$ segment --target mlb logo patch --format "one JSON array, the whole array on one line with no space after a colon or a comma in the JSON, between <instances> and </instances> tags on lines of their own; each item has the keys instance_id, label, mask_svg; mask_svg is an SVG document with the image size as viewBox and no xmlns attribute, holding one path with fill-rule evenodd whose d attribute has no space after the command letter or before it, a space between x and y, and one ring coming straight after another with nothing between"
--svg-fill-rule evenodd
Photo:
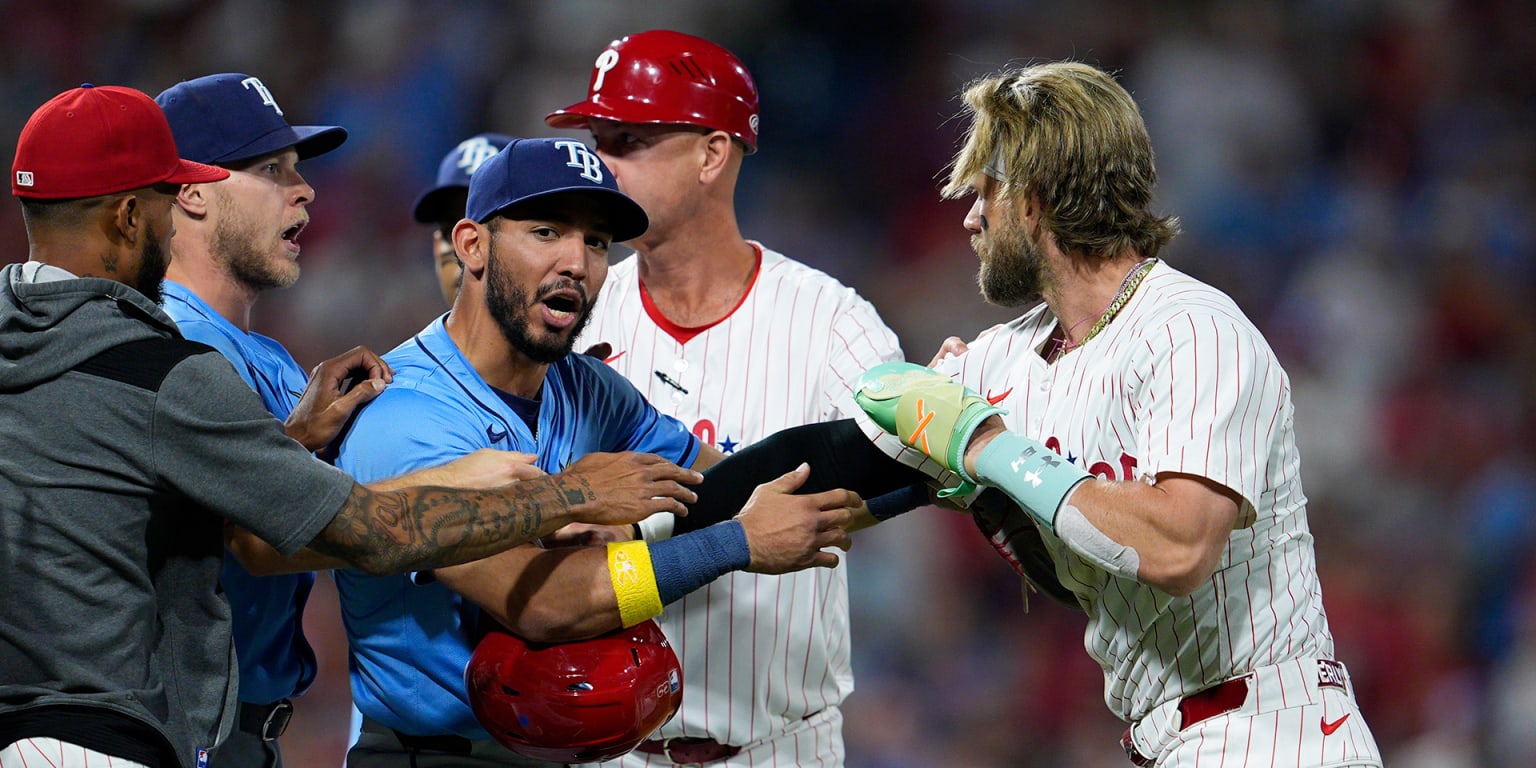
<instances>
[{"instance_id":1,"label":"mlb logo patch","mask_svg":"<svg viewBox=\"0 0 1536 768\"><path fill-rule=\"evenodd\" d=\"M209 756L211 751L207 748L198 748L196 751L196 760L195 764L196 768L208 768L210 763Z\"/></svg>"},{"instance_id":2,"label":"mlb logo patch","mask_svg":"<svg viewBox=\"0 0 1536 768\"><path fill-rule=\"evenodd\" d=\"M16 180L17 186L24 187L31 187L35 184L33 172L28 171L16 171Z\"/></svg>"}]
</instances>

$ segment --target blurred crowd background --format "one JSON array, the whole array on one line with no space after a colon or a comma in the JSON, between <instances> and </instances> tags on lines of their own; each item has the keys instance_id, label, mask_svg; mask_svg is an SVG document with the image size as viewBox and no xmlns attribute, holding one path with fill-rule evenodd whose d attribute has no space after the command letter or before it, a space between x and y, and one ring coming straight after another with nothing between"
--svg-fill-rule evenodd
<instances>
[{"instance_id":1,"label":"blurred crowd background","mask_svg":"<svg viewBox=\"0 0 1536 768\"><path fill-rule=\"evenodd\" d=\"M595 54L623 33L666 27L706 36L738 53L762 91L761 151L748 159L739 195L744 233L841 278L876 304L914 362L926 362L948 334L968 338L1017 312L984 306L975 293L975 261L960 223L969 202L940 202L936 188L958 138L956 90L970 78L1010 64L1071 57L1115 71L1146 113L1161 176L1158 210L1181 216L1186 231L1165 255L1172 264L1231 293L1268 336L1291 375L1326 608L1367 719L1394 768L1536 765L1536 418L1536 6L1523 0L1321 0L1218 2L986 0L616 0L0 0L0 142L7 160L32 109L80 82L133 85L153 95L179 80L229 70L261 76L292 122L341 124L352 134L344 148L301 167L319 194L302 241L303 279L257 304L256 328L286 344L305 368L360 342L385 352L444 310L431 267L429 229L411 221L410 207L448 148L478 130L550 136L541 116L582 97ZM850 555L857 690L846 706L849 768L1126 765L1098 670L1082 650L1082 617L1037 595L1023 611L1019 583L961 515L925 508L863 535ZM350 709L343 643L329 582L323 579L307 620L325 667L283 743L295 768L341 764ZM26 259L19 208L0 205L3 262Z\"/></svg>"}]
</instances>

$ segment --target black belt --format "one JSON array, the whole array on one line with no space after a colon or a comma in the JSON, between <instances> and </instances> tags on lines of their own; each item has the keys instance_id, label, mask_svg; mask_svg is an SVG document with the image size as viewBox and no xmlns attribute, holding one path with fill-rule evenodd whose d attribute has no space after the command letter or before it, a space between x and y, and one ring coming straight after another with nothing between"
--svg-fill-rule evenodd
<instances>
[{"instance_id":1,"label":"black belt","mask_svg":"<svg viewBox=\"0 0 1536 768\"><path fill-rule=\"evenodd\" d=\"M472 742L467 738L451 734L439 735L415 736L392 730L392 733L404 748L411 751L421 752L422 751L439 752L462 755L469 755L472 751Z\"/></svg>"},{"instance_id":2,"label":"black belt","mask_svg":"<svg viewBox=\"0 0 1536 768\"><path fill-rule=\"evenodd\" d=\"M263 705L241 702L238 709L238 725L240 730L256 736L264 741L275 741L283 734L291 721L294 709L291 701L285 698L274 703Z\"/></svg>"},{"instance_id":3,"label":"black belt","mask_svg":"<svg viewBox=\"0 0 1536 768\"><path fill-rule=\"evenodd\" d=\"M663 740L650 740L644 741L636 747L636 751L648 754L662 755L675 764L687 765L709 763L727 759L742 752L742 747L722 744L712 739L683 737Z\"/></svg>"}]
</instances>

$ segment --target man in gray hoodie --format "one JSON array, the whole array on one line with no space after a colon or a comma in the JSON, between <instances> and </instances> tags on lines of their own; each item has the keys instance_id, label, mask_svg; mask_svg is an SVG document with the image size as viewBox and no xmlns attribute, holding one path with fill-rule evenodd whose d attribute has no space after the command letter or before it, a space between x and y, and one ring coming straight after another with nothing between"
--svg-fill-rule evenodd
<instances>
[{"instance_id":1,"label":"man in gray hoodie","mask_svg":"<svg viewBox=\"0 0 1536 768\"><path fill-rule=\"evenodd\" d=\"M287 556L305 547L378 574L464 563L533 540L571 522L624 526L658 511L682 512L701 476L649 454L593 454L559 474L503 484L515 475L489 455L483 476L507 475L496 489L476 491L388 482L362 487L291 440L225 359L209 347L184 340L157 303L178 184L219 181L227 171L179 159L164 113L147 95L129 88L86 86L62 93L39 108L22 130L12 171L12 191L21 201L29 239L28 262L0 268L0 571L7 579L0 601L0 767L19 766L47 755L54 765L80 766L112 756L114 766L195 766L229 730L236 710L229 609L218 586L226 520L255 534ZM339 398L350 373L344 365L322 366L312 384ZM381 370L371 370L364 385L382 389Z\"/></svg>"}]
</instances>

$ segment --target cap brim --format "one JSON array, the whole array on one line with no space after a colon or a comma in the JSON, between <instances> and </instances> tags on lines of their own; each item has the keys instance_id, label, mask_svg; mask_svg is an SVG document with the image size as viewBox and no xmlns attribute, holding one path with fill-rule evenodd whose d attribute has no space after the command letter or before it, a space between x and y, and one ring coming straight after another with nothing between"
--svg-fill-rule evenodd
<instances>
[{"instance_id":1,"label":"cap brim","mask_svg":"<svg viewBox=\"0 0 1536 768\"><path fill-rule=\"evenodd\" d=\"M604 204L612 237L615 242L625 242L641 235L649 228L649 219L643 208L635 201L619 191L602 187L581 185L555 188L539 191L508 202L475 219L482 223L497 215L504 214L511 208L547 197L570 193L594 196Z\"/></svg>"},{"instance_id":2,"label":"cap brim","mask_svg":"<svg viewBox=\"0 0 1536 768\"><path fill-rule=\"evenodd\" d=\"M467 197L467 187L460 185L446 185L432 188L421 195L416 202L413 208L413 217L418 223L429 224L436 223L445 219L443 213L454 193L458 193L462 197ZM463 204L452 218L456 220L463 217Z\"/></svg>"},{"instance_id":3,"label":"cap brim","mask_svg":"<svg viewBox=\"0 0 1536 768\"><path fill-rule=\"evenodd\" d=\"M622 193L602 190L613 202L610 208L614 241L621 242L631 240L645 233L649 226L648 216L640 205Z\"/></svg>"},{"instance_id":4,"label":"cap brim","mask_svg":"<svg viewBox=\"0 0 1536 768\"><path fill-rule=\"evenodd\" d=\"M347 130L339 126L280 126L257 139L220 157L212 158L213 162L228 164L238 163L293 148L301 160L317 156L332 151L344 143L348 135Z\"/></svg>"},{"instance_id":5,"label":"cap brim","mask_svg":"<svg viewBox=\"0 0 1536 768\"><path fill-rule=\"evenodd\" d=\"M293 130L300 139L293 145L300 159L315 157L329 152L341 146L349 136L345 128L338 126L294 126Z\"/></svg>"},{"instance_id":6,"label":"cap brim","mask_svg":"<svg viewBox=\"0 0 1536 768\"><path fill-rule=\"evenodd\" d=\"M587 127L588 118L599 117L605 117L604 113L599 112L594 104L589 101L584 101L550 113L546 116L545 121L548 126L556 128L574 129Z\"/></svg>"},{"instance_id":7,"label":"cap brim","mask_svg":"<svg viewBox=\"0 0 1536 768\"><path fill-rule=\"evenodd\" d=\"M220 181L229 177L230 172L225 169L184 159L178 159L178 165L174 172L161 183L182 184L205 183Z\"/></svg>"}]
</instances>

